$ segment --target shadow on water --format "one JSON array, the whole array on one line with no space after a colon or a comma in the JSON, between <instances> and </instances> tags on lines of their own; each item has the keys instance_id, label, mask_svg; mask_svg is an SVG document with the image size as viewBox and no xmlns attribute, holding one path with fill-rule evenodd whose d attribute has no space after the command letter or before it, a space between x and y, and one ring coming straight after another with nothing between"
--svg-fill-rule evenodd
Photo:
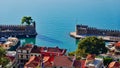
<instances>
[{"instance_id":1,"label":"shadow on water","mask_svg":"<svg viewBox=\"0 0 120 68\"><path fill-rule=\"evenodd\" d=\"M76 45L78 45L80 41L80 39L75 39Z\"/></svg>"},{"instance_id":2,"label":"shadow on water","mask_svg":"<svg viewBox=\"0 0 120 68\"><path fill-rule=\"evenodd\" d=\"M43 35L39 35L37 36L39 40L40 39L44 41L46 41L52 43L59 44L63 44L63 42L59 40L51 38L47 36Z\"/></svg>"}]
</instances>

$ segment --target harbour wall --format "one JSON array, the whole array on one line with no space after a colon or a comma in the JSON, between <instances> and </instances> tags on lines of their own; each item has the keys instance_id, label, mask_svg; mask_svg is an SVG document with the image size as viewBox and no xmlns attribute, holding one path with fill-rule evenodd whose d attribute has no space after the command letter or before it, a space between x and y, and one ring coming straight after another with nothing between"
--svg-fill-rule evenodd
<instances>
[{"instance_id":1,"label":"harbour wall","mask_svg":"<svg viewBox=\"0 0 120 68\"><path fill-rule=\"evenodd\" d=\"M30 37L36 37L37 34L35 24L31 25L0 25L0 37L11 37L9 36L21 38Z\"/></svg>"}]
</instances>

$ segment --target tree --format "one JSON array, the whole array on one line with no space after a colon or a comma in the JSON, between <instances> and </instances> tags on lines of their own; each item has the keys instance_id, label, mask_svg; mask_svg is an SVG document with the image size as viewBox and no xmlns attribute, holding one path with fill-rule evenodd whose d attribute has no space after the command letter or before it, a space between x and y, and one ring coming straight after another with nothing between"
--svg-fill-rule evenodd
<instances>
[{"instance_id":1,"label":"tree","mask_svg":"<svg viewBox=\"0 0 120 68\"><path fill-rule=\"evenodd\" d=\"M9 59L5 57L6 52L5 49L4 50L1 46L0 49L0 65L4 66L3 67L9 63Z\"/></svg>"},{"instance_id":2,"label":"tree","mask_svg":"<svg viewBox=\"0 0 120 68\"><path fill-rule=\"evenodd\" d=\"M30 25L31 24L33 19L29 16L24 16L23 18L22 16L21 22L22 24L27 23L25 24Z\"/></svg>"},{"instance_id":3,"label":"tree","mask_svg":"<svg viewBox=\"0 0 120 68\"><path fill-rule=\"evenodd\" d=\"M68 55L71 56L75 56L75 51L73 52L69 52Z\"/></svg>"},{"instance_id":4,"label":"tree","mask_svg":"<svg viewBox=\"0 0 120 68\"><path fill-rule=\"evenodd\" d=\"M86 57L88 53L85 53L85 49L77 49L76 52L76 57L82 57L80 58L85 57Z\"/></svg>"},{"instance_id":5,"label":"tree","mask_svg":"<svg viewBox=\"0 0 120 68\"><path fill-rule=\"evenodd\" d=\"M4 50L1 46L0 48L0 58L4 56L5 56L6 52L5 49Z\"/></svg>"},{"instance_id":6,"label":"tree","mask_svg":"<svg viewBox=\"0 0 120 68\"><path fill-rule=\"evenodd\" d=\"M106 57L104 58L103 59L104 65L109 65L110 63L111 61L112 63L113 59L114 58Z\"/></svg>"},{"instance_id":7,"label":"tree","mask_svg":"<svg viewBox=\"0 0 120 68\"><path fill-rule=\"evenodd\" d=\"M4 67L8 64L10 60L9 59L5 57L1 57L0 60L0 65L2 65Z\"/></svg>"},{"instance_id":8,"label":"tree","mask_svg":"<svg viewBox=\"0 0 120 68\"><path fill-rule=\"evenodd\" d=\"M105 46L105 42L101 39L96 38L98 37L90 36L92 37L87 37L84 39L80 40L79 44L78 42L78 47L76 51L77 53L78 51L78 55L79 53L82 57L84 54L88 54L88 53L92 54L96 54L97 55L102 53L106 53L107 52L107 48ZM83 54L82 55L80 54L81 50Z\"/></svg>"}]
</instances>

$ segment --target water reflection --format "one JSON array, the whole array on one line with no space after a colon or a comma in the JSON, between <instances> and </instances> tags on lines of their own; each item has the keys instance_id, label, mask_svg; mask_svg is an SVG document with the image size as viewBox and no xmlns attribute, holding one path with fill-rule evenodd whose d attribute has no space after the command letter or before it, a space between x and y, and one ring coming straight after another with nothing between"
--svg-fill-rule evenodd
<instances>
[{"instance_id":1,"label":"water reflection","mask_svg":"<svg viewBox=\"0 0 120 68\"><path fill-rule=\"evenodd\" d=\"M76 45L78 45L78 44L80 40L81 39L75 39Z\"/></svg>"},{"instance_id":2,"label":"water reflection","mask_svg":"<svg viewBox=\"0 0 120 68\"><path fill-rule=\"evenodd\" d=\"M21 41L21 45L24 45L29 43L30 44L36 44L36 37L34 38L24 38L20 39Z\"/></svg>"}]
</instances>

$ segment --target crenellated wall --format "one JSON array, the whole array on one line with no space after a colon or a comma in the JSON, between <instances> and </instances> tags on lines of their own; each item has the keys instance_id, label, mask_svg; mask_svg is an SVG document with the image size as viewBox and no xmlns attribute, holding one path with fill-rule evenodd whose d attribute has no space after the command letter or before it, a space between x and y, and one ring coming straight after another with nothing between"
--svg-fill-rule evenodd
<instances>
[{"instance_id":1,"label":"crenellated wall","mask_svg":"<svg viewBox=\"0 0 120 68\"><path fill-rule=\"evenodd\" d=\"M103 35L108 36L120 36L120 31L118 30L112 30L102 29L98 29L94 27L89 27L86 25L76 25L76 33L79 35L100 35L105 36Z\"/></svg>"},{"instance_id":2,"label":"crenellated wall","mask_svg":"<svg viewBox=\"0 0 120 68\"><path fill-rule=\"evenodd\" d=\"M31 25L0 25L0 37L9 36L7 37L11 36L22 37L31 36L29 35L33 36L36 36L37 34L35 27L35 24Z\"/></svg>"}]
</instances>

